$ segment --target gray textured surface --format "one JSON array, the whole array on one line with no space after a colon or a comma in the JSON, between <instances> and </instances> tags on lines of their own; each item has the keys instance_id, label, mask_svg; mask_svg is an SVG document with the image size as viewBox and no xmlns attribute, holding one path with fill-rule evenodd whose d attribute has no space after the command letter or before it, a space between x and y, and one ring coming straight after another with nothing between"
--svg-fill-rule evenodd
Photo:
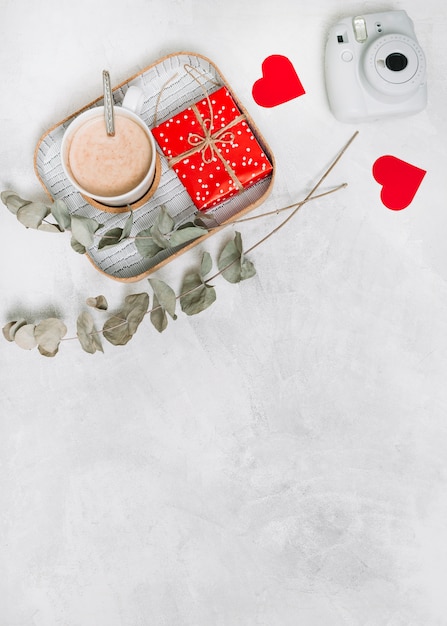
<instances>
[{"instance_id":1,"label":"gray textured surface","mask_svg":"<svg viewBox=\"0 0 447 626\"><path fill-rule=\"evenodd\" d=\"M161 336L145 320L130 344L122 349L105 344L105 355L88 356L75 341L65 341L54 360L1 341L0 496L1 523L0 624L7 626L444 626L447 622L446 375L447 371L446 120L447 4L438 1L396 3L410 13L429 63L429 107L415 118L359 126L360 134L326 184L349 182L348 189L304 207L291 223L251 254L258 276L237 286L216 279L217 301L208 311L192 319L182 315ZM0 2L2 93L0 104L0 185L30 197L44 198L33 171L33 151L42 132L98 95L102 70L108 68L115 84L167 53L184 49L203 53L216 63L268 141L277 160L276 187L263 209L274 210L302 198L356 128L336 122L328 110L322 70L324 35L336 16L384 7L380 4L321 0L306 4L286 0L213 3L197 0L71 2L51 0L40 2ZM115 311L126 294L148 289L147 281L129 286L110 281L70 249L68 237L25 230L6 209L0 210L2 271L0 280L2 324L21 315L31 321L53 314L62 317L72 337L86 297L104 294ZM378 186L370 174L374 160L390 153L428 171L412 206L392 213L380 203ZM264 58L276 52L292 59L307 95L274 109L261 109L250 96ZM204 248L214 257L231 234L222 232L166 267L157 275L178 290L184 272L196 265ZM277 223L274 217L240 226L247 248Z\"/></svg>"}]
</instances>

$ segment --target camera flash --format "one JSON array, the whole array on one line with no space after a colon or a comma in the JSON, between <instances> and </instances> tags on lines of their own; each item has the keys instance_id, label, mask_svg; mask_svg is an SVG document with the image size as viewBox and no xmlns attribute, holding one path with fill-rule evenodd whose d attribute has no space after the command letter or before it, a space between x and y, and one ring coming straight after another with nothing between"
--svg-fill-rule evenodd
<instances>
[{"instance_id":1,"label":"camera flash","mask_svg":"<svg viewBox=\"0 0 447 626\"><path fill-rule=\"evenodd\" d=\"M358 16L353 18L353 28L355 36L357 42L362 43L367 40L367 33L366 22L364 18Z\"/></svg>"}]
</instances>

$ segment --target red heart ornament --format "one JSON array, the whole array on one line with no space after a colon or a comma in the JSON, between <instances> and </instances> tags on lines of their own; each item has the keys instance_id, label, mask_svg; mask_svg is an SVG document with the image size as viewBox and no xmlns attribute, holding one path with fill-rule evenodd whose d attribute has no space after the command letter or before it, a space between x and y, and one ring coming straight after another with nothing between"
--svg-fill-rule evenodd
<instances>
[{"instance_id":1,"label":"red heart ornament","mask_svg":"<svg viewBox=\"0 0 447 626\"><path fill-rule=\"evenodd\" d=\"M390 155L386 155L377 159L374 164L372 171L374 179L382 186L381 197L382 203L388 208L392 210L401 210L407 207L412 201L426 173L426 171Z\"/></svg>"},{"instance_id":2,"label":"red heart ornament","mask_svg":"<svg viewBox=\"0 0 447 626\"><path fill-rule=\"evenodd\" d=\"M291 61L287 57L280 55L271 55L264 60L262 64L262 77L255 82L252 89L252 94L255 101L258 105L265 107L273 107L303 95L305 91Z\"/></svg>"}]
</instances>

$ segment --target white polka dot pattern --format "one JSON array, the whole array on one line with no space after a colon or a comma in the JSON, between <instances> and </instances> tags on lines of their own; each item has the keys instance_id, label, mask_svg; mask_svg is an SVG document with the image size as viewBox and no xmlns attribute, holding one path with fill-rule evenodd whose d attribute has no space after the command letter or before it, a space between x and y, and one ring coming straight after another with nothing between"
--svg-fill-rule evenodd
<instances>
[{"instance_id":1,"label":"white polka dot pattern","mask_svg":"<svg viewBox=\"0 0 447 626\"><path fill-rule=\"evenodd\" d=\"M272 170L272 166L255 137L252 130L237 106L225 85L213 93L153 129L153 133L161 149L187 190L196 207L202 211L207 211L270 174Z\"/></svg>"}]
</instances>

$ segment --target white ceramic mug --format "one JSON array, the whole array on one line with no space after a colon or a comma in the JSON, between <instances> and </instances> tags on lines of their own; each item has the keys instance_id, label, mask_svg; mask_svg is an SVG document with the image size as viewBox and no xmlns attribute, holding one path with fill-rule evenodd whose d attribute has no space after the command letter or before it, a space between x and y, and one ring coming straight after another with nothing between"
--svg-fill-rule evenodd
<instances>
[{"instance_id":1,"label":"white ceramic mug","mask_svg":"<svg viewBox=\"0 0 447 626\"><path fill-rule=\"evenodd\" d=\"M117 207L134 203L145 195L154 182L156 165L156 150L155 141L150 130L138 114L142 106L143 93L138 87L130 86L127 91L121 106L114 106L115 130L115 137L107 137L104 115L104 107L100 106L87 110L76 117L65 130L61 146L61 161L64 172L71 184L85 196L89 197L106 206ZM97 141L92 138L93 127L104 132ZM131 125L125 120L131 120Z\"/></svg>"}]
</instances>

